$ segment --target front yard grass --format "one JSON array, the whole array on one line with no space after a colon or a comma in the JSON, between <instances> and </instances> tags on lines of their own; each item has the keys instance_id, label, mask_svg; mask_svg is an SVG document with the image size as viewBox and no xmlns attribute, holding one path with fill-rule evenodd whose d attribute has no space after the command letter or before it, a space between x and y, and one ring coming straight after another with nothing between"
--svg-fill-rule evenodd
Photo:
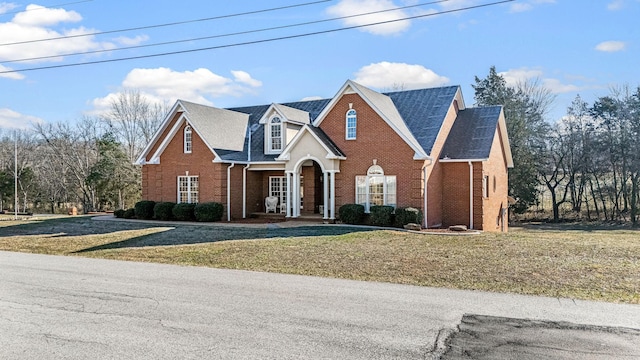
<instances>
[{"instance_id":1,"label":"front yard grass","mask_svg":"<svg viewBox=\"0 0 640 360\"><path fill-rule=\"evenodd\" d=\"M179 224L170 226L150 223L90 220L87 216L24 222L0 221L0 250L89 257L261 271L429 286L514 293L640 304L640 232L632 230L599 230L589 227L577 230L568 230L562 227L551 229L513 229L509 234L483 234L462 236L426 235L390 230L374 230L333 226L307 226L277 229Z\"/></svg>"}]
</instances>

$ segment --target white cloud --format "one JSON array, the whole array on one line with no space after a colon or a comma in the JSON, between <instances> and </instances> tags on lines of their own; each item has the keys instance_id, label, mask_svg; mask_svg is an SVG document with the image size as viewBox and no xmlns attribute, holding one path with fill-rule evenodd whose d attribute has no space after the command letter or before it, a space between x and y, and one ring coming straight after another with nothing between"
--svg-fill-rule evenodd
<instances>
[{"instance_id":1,"label":"white cloud","mask_svg":"<svg viewBox=\"0 0 640 360\"><path fill-rule=\"evenodd\" d=\"M398 7L390 0L341 0L340 2L326 10L329 15L336 17L350 16L370 12L392 9ZM351 17L343 20L344 26L358 26L373 23L397 20L404 18L408 16L403 10L397 10L362 16ZM408 29L410 25L410 21L406 20L401 20L385 24L363 27L359 30L378 35L391 35L400 33Z\"/></svg>"},{"instance_id":2,"label":"white cloud","mask_svg":"<svg viewBox=\"0 0 640 360\"><path fill-rule=\"evenodd\" d=\"M510 12L514 13L530 11L531 10L536 6L542 4L553 4L557 1L553 0L528 0L526 1L522 1L513 3L510 7Z\"/></svg>"},{"instance_id":3,"label":"white cloud","mask_svg":"<svg viewBox=\"0 0 640 360\"><path fill-rule=\"evenodd\" d=\"M8 62L23 59L46 57L45 59L22 61L28 63L59 62L64 59L62 55L71 53L113 49L117 45L109 41L97 41L94 36L87 35L98 31L79 25L68 26L82 21L82 17L79 13L59 8L47 8L37 5L28 5L25 11L18 12L9 22L0 22L0 43L23 43L9 46L0 46L0 61ZM127 45L136 45L148 39L147 35L139 35L132 38L122 37L115 39L115 43ZM43 42L28 42L35 40L73 36L83 35L82 36ZM8 8L5 3L1 3L0 8Z\"/></svg>"},{"instance_id":4,"label":"white cloud","mask_svg":"<svg viewBox=\"0 0 640 360\"><path fill-rule=\"evenodd\" d=\"M311 101L324 99L322 97L318 96L307 96L309 97L305 97L300 100L301 101Z\"/></svg>"},{"instance_id":5,"label":"white cloud","mask_svg":"<svg viewBox=\"0 0 640 360\"><path fill-rule=\"evenodd\" d=\"M132 38L130 37L118 37L114 39L114 41L122 45L129 46L136 46L150 39L147 35L139 35Z\"/></svg>"},{"instance_id":6,"label":"white cloud","mask_svg":"<svg viewBox=\"0 0 640 360\"><path fill-rule=\"evenodd\" d=\"M4 14L18 7L18 5L13 3L9 3L4 2L0 3L0 14Z\"/></svg>"},{"instance_id":7,"label":"white cloud","mask_svg":"<svg viewBox=\"0 0 640 360\"><path fill-rule=\"evenodd\" d=\"M15 72L10 72L12 73L8 73L0 74L0 78L6 78L15 80L19 80L24 79L25 76L19 73ZM12 68L6 67L2 65L0 65L0 72L13 70Z\"/></svg>"},{"instance_id":8,"label":"white cloud","mask_svg":"<svg viewBox=\"0 0 640 360\"><path fill-rule=\"evenodd\" d=\"M544 73L541 69L524 67L517 69L511 69L505 72L498 73L504 78L507 85L510 86L516 86L521 83L531 80L539 80L541 85L555 94L574 92L586 89L574 84L564 84L561 80L554 78L548 78L544 77Z\"/></svg>"},{"instance_id":9,"label":"white cloud","mask_svg":"<svg viewBox=\"0 0 640 360\"><path fill-rule=\"evenodd\" d=\"M363 67L357 71L355 81L363 85L381 89L399 87L407 90L428 87L440 86L450 82L448 78L437 74L421 65L414 65L403 63L380 62L368 65Z\"/></svg>"},{"instance_id":10,"label":"white cloud","mask_svg":"<svg viewBox=\"0 0 640 360\"><path fill-rule=\"evenodd\" d=\"M613 0L615 1L611 1L607 6L607 9L611 11L615 11L620 10L624 7L624 0Z\"/></svg>"},{"instance_id":11,"label":"white cloud","mask_svg":"<svg viewBox=\"0 0 640 360\"><path fill-rule=\"evenodd\" d=\"M615 52L624 50L626 46L625 42L621 41L605 41L596 45L595 49L599 51L608 52Z\"/></svg>"},{"instance_id":12,"label":"white cloud","mask_svg":"<svg viewBox=\"0 0 640 360\"><path fill-rule=\"evenodd\" d=\"M21 114L13 110L6 108L0 108L0 128L21 129L27 129L32 127L36 123L41 123L44 121L42 119L32 116Z\"/></svg>"},{"instance_id":13,"label":"white cloud","mask_svg":"<svg viewBox=\"0 0 640 360\"><path fill-rule=\"evenodd\" d=\"M231 71L232 74L237 82L245 84L255 88L258 87L262 86L262 82L258 80L253 79L250 74L244 71Z\"/></svg>"},{"instance_id":14,"label":"white cloud","mask_svg":"<svg viewBox=\"0 0 640 360\"><path fill-rule=\"evenodd\" d=\"M205 68L182 72L163 67L149 69L137 68L130 71L121 84L122 88L139 90L151 103L172 103L179 99L191 101L202 104L213 105L209 99L225 96L240 96L244 94L254 92L256 88L262 86L262 82L252 78L249 73L242 71L232 71L233 78L224 77L216 74ZM112 101L117 98L119 92L115 92L101 98L97 98L92 101L93 109L90 113L99 114L108 110Z\"/></svg>"},{"instance_id":15,"label":"white cloud","mask_svg":"<svg viewBox=\"0 0 640 360\"><path fill-rule=\"evenodd\" d=\"M15 15L12 22L18 25L40 27L49 26L64 22L78 22L82 20L82 16L74 11L69 11L62 9L48 8L38 5L31 4L26 7L26 11L21 12Z\"/></svg>"}]
</instances>

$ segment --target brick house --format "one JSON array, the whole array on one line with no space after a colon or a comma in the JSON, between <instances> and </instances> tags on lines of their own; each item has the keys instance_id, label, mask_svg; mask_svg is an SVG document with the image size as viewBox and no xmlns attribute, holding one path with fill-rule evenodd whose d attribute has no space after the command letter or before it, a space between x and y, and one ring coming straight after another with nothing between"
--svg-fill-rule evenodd
<instances>
[{"instance_id":1,"label":"brick house","mask_svg":"<svg viewBox=\"0 0 640 360\"><path fill-rule=\"evenodd\" d=\"M225 220L244 218L255 212L265 212L265 197L277 198L277 211L289 218L312 214L331 220L335 219L339 206L349 203L363 203L367 212L372 205L410 206L422 209L425 215L423 227L438 227L459 224L487 231L507 231L507 170L513 165L502 107L497 106L466 109L459 86L380 93L348 80L332 99L328 99L225 109L211 107L180 100L176 102L160 128L136 162L142 166L143 200L189 202L217 201L225 205Z\"/></svg>"}]
</instances>

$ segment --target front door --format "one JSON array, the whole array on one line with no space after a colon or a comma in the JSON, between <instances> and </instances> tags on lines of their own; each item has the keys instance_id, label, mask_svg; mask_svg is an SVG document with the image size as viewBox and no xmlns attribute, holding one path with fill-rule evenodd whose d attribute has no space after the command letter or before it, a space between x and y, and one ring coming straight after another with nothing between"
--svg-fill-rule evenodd
<instances>
[{"instance_id":1,"label":"front door","mask_svg":"<svg viewBox=\"0 0 640 360\"><path fill-rule=\"evenodd\" d=\"M287 190L287 186L286 177L282 176L269 176L269 196L277 197L279 199L278 206L278 212L284 213L286 212ZM301 176L300 182L301 184L300 189L301 193L300 198L300 208L303 209L303 199L304 195L303 186L303 177Z\"/></svg>"}]
</instances>

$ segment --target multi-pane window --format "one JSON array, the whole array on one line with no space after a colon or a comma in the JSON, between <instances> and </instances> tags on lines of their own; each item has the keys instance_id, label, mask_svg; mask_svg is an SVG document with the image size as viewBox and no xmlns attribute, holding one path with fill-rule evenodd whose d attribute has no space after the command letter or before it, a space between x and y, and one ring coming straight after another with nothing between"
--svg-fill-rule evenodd
<instances>
[{"instance_id":1,"label":"multi-pane window","mask_svg":"<svg viewBox=\"0 0 640 360\"><path fill-rule=\"evenodd\" d=\"M346 134L345 138L348 140L356 139L357 116L356 110L352 109L351 109L347 112L346 117Z\"/></svg>"},{"instance_id":2,"label":"multi-pane window","mask_svg":"<svg viewBox=\"0 0 640 360\"><path fill-rule=\"evenodd\" d=\"M178 190L177 203L198 203L199 197L199 185L198 176L178 176Z\"/></svg>"},{"instance_id":3,"label":"multi-pane window","mask_svg":"<svg viewBox=\"0 0 640 360\"><path fill-rule=\"evenodd\" d=\"M365 211L369 212L371 206L378 205L389 205L395 207L397 203L396 192L396 176L385 176L382 168L376 165L369 167L368 176L356 176L356 203L361 204L365 207Z\"/></svg>"},{"instance_id":4,"label":"multi-pane window","mask_svg":"<svg viewBox=\"0 0 640 360\"><path fill-rule=\"evenodd\" d=\"M270 151L282 151L282 120L278 117L273 117L270 122Z\"/></svg>"},{"instance_id":5,"label":"multi-pane window","mask_svg":"<svg viewBox=\"0 0 640 360\"><path fill-rule=\"evenodd\" d=\"M191 153L192 151L192 130L190 126L186 126L184 130L184 153Z\"/></svg>"}]
</instances>

